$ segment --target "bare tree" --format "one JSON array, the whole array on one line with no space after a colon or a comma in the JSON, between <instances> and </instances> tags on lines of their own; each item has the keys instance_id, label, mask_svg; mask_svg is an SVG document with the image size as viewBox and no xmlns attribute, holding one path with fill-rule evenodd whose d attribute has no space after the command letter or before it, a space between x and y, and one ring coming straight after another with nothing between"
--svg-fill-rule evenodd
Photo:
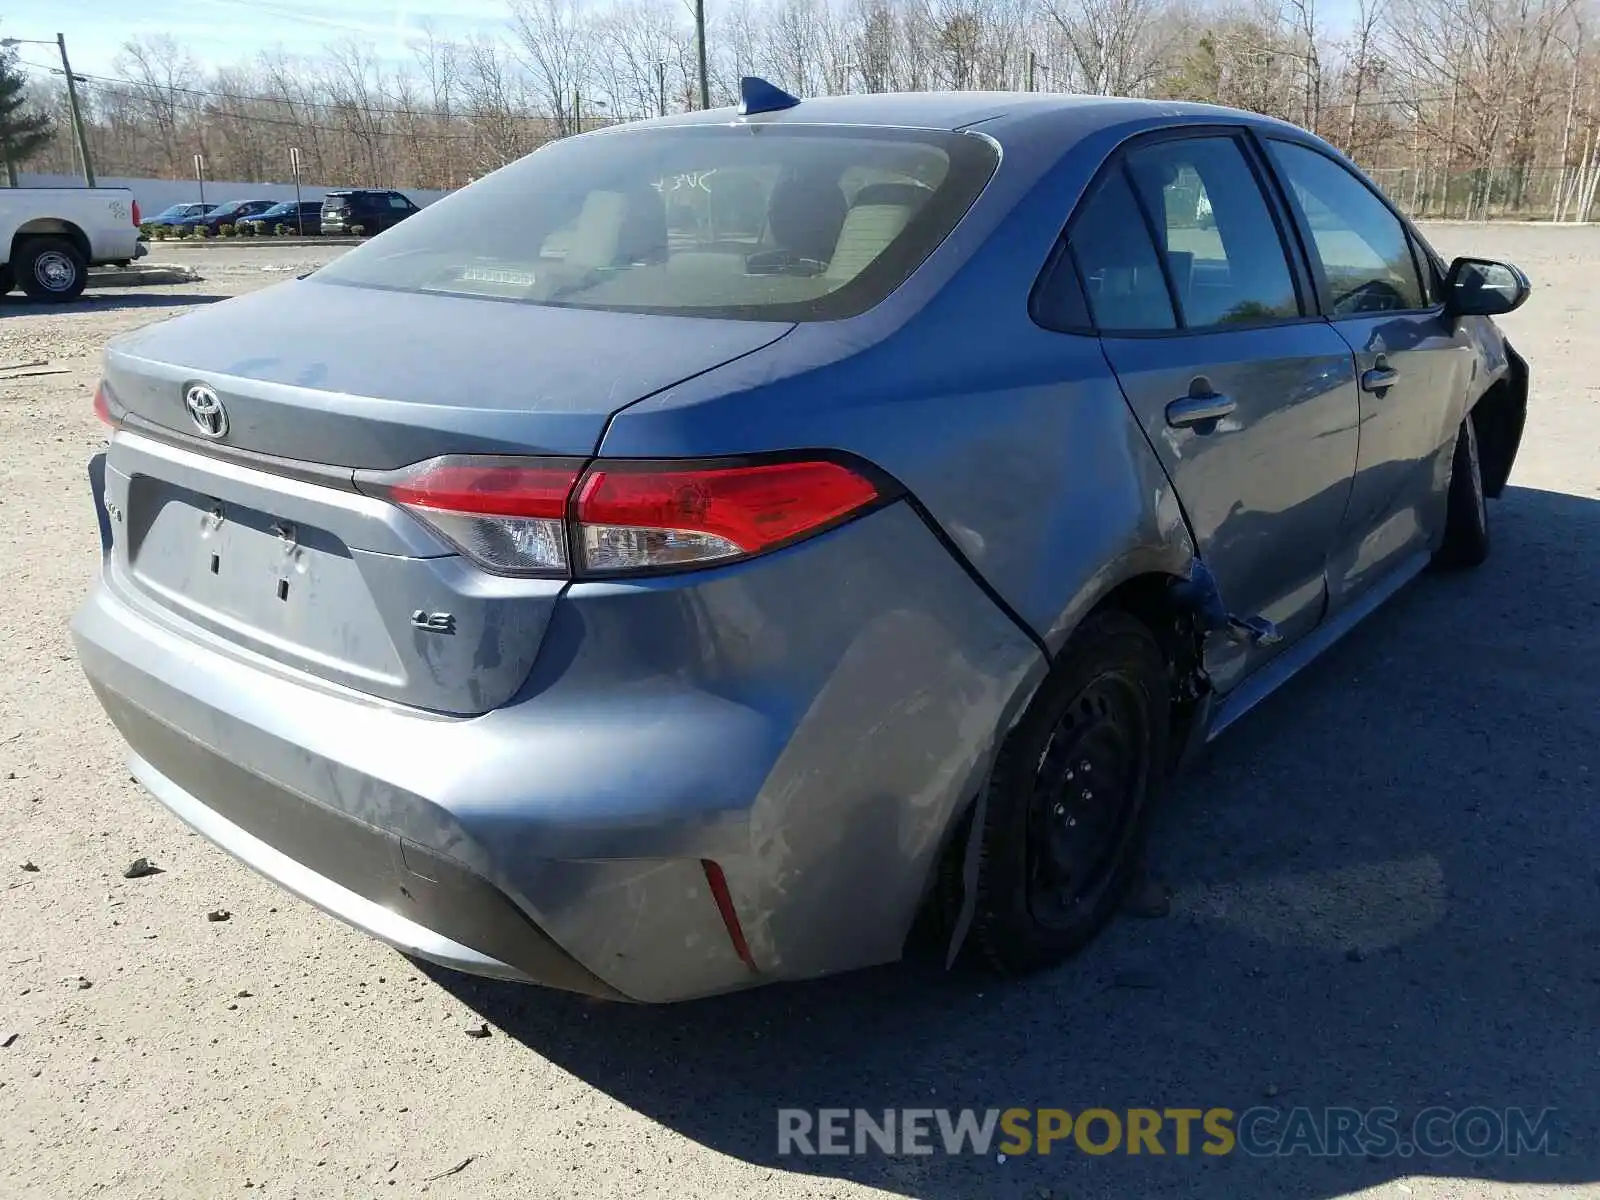
<instances>
[{"instance_id":1,"label":"bare tree","mask_svg":"<svg viewBox=\"0 0 1600 1200\"><path fill-rule=\"evenodd\" d=\"M577 0L512 0L511 24L523 63L531 74L543 108L553 117L559 135L577 132L574 109L584 88L589 85L593 56L592 29Z\"/></svg>"},{"instance_id":2,"label":"bare tree","mask_svg":"<svg viewBox=\"0 0 1600 1200\"><path fill-rule=\"evenodd\" d=\"M1158 27L1164 12L1163 0L1084 0L1069 6L1058 0L1044 0L1046 10L1065 35L1085 91L1105 95L1144 95L1165 72L1167 55Z\"/></svg>"},{"instance_id":3,"label":"bare tree","mask_svg":"<svg viewBox=\"0 0 1600 1200\"><path fill-rule=\"evenodd\" d=\"M459 47L453 42L438 38L430 21L422 24L423 37L411 46L426 96L426 105L432 117L428 127L437 134L451 134L456 113L459 84ZM458 136L437 136L429 140L428 168L438 187L457 187L456 169Z\"/></svg>"},{"instance_id":4,"label":"bare tree","mask_svg":"<svg viewBox=\"0 0 1600 1200\"><path fill-rule=\"evenodd\" d=\"M1358 0L1357 18L1352 37L1347 76L1350 98L1344 140L1344 149L1351 154L1357 153L1357 126L1368 85L1381 70L1381 64L1374 61L1374 37L1383 14L1386 0Z\"/></svg>"},{"instance_id":5,"label":"bare tree","mask_svg":"<svg viewBox=\"0 0 1600 1200\"><path fill-rule=\"evenodd\" d=\"M536 148L545 139L536 135L528 110L527 89L520 66L501 42L480 35L467 43L461 78L465 116L472 130L477 169L481 173L506 164Z\"/></svg>"},{"instance_id":6,"label":"bare tree","mask_svg":"<svg viewBox=\"0 0 1600 1200\"><path fill-rule=\"evenodd\" d=\"M189 113L191 108L188 85L202 74L192 57L167 34L147 38L136 38L126 43L116 61L116 70L126 81L132 97L144 106L162 154L163 165L168 172L177 172L187 167Z\"/></svg>"},{"instance_id":7,"label":"bare tree","mask_svg":"<svg viewBox=\"0 0 1600 1200\"><path fill-rule=\"evenodd\" d=\"M1300 124L1313 132L1318 132L1321 119L1323 80L1319 41L1321 33L1317 20L1316 0L1286 0L1288 16L1290 20L1296 45L1294 53L1300 63L1303 83Z\"/></svg>"}]
</instances>

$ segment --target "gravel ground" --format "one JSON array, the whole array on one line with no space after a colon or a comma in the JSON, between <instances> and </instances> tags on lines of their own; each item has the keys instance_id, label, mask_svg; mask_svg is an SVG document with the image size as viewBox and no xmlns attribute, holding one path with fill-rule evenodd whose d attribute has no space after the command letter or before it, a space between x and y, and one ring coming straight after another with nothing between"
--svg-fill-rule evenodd
<instances>
[{"instance_id":1,"label":"gravel ground","mask_svg":"<svg viewBox=\"0 0 1600 1200\"><path fill-rule=\"evenodd\" d=\"M1174 892L1170 917L1122 921L1073 965L1018 983L909 965L664 1010L611 1006L427 971L282 893L184 829L128 779L121 745L74 662L65 623L97 570L96 537L82 464L103 439L89 407L99 349L107 335L264 285L315 264L327 249L157 247L156 259L192 261L205 282L95 298L59 311L0 300L0 365L47 358L49 375L0 370L0 556L11 584L0 627L0 1194L7 1197L436 1196L863 1197L1599 1196L1600 958L1597 781L1600 770L1600 371L1600 229L1445 226L1432 231L1443 250L1505 256L1526 267L1539 290L1507 323L1535 375L1529 430L1508 498L1493 508L1495 555L1475 574L1421 580L1215 747L1161 814L1153 861ZM1558 1109L1557 1156L1419 1159L1091 1156L776 1158L776 1107L1248 1107L1255 1104ZM122 870L142 855L163 873L127 881Z\"/></svg>"}]
</instances>

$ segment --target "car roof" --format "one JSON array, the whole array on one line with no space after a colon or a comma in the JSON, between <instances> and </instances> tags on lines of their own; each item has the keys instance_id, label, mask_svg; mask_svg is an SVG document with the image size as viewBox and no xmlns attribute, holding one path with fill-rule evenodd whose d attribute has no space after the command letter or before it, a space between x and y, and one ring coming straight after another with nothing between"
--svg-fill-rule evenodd
<instances>
[{"instance_id":1,"label":"car roof","mask_svg":"<svg viewBox=\"0 0 1600 1200\"><path fill-rule=\"evenodd\" d=\"M796 125L856 125L961 131L979 129L1003 144L1012 137L1028 143L1040 138L1063 145L1108 127L1219 122L1256 125L1308 136L1290 124L1262 115L1215 105L1064 93L959 91L951 92L878 93L809 98L789 108L743 116L733 107L696 111L601 129L600 135L667 126L747 124Z\"/></svg>"}]
</instances>

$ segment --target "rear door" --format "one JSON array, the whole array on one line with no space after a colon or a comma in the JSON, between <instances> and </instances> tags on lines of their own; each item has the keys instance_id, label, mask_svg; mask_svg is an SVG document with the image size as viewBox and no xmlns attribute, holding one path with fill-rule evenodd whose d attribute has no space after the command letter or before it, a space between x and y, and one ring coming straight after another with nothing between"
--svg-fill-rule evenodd
<instances>
[{"instance_id":1,"label":"rear door","mask_svg":"<svg viewBox=\"0 0 1600 1200\"><path fill-rule=\"evenodd\" d=\"M1312 146L1270 138L1266 144L1302 233L1327 317L1353 350L1360 384L1360 440L1358 470L1329 571L1330 602L1337 609L1408 561L1419 561L1442 526L1450 459L1475 360L1468 332L1445 315L1430 264L1422 260L1402 221L1368 183L1337 160Z\"/></svg>"},{"instance_id":2,"label":"rear door","mask_svg":"<svg viewBox=\"0 0 1600 1200\"><path fill-rule=\"evenodd\" d=\"M1276 646L1213 637L1206 662L1217 689L1225 692L1261 663L1314 628L1325 611L1325 564L1341 523L1356 461L1358 403L1350 349L1334 330L1316 316L1303 261L1287 250L1287 218L1261 183L1265 176L1254 146L1239 129L1210 129L1170 133L1134 144L1103 175L1069 236L1107 356L1127 398L1173 483L1230 613L1272 621L1283 638Z\"/></svg>"}]
</instances>

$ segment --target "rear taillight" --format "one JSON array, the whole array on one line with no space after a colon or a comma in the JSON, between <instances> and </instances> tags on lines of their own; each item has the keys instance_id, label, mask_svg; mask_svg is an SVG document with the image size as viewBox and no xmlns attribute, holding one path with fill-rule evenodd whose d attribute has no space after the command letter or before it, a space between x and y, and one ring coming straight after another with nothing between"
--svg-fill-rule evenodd
<instances>
[{"instance_id":1,"label":"rear taillight","mask_svg":"<svg viewBox=\"0 0 1600 1200\"><path fill-rule=\"evenodd\" d=\"M136 227L141 226L141 211L136 198L132 203L131 208L132 224Z\"/></svg>"},{"instance_id":2,"label":"rear taillight","mask_svg":"<svg viewBox=\"0 0 1600 1200\"><path fill-rule=\"evenodd\" d=\"M446 457L425 462L390 477L381 490L444 535L465 554L492 570L523 574L567 574L569 570L565 517L568 498L580 474L581 462L563 463L510 458Z\"/></svg>"},{"instance_id":3,"label":"rear taillight","mask_svg":"<svg viewBox=\"0 0 1600 1200\"><path fill-rule=\"evenodd\" d=\"M889 498L868 470L821 458L752 463L597 461L587 467L576 461L477 456L445 456L397 472L358 476L362 489L401 504L479 564L502 573L565 576L613 576L714 565L753 556L820 533Z\"/></svg>"},{"instance_id":4,"label":"rear taillight","mask_svg":"<svg viewBox=\"0 0 1600 1200\"><path fill-rule=\"evenodd\" d=\"M93 410L98 419L115 429L118 423L117 419L112 413L109 402L105 383L103 381L97 384L93 396Z\"/></svg>"},{"instance_id":5,"label":"rear taillight","mask_svg":"<svg viewBox=\"0 0 1600 1200\"><path fill-rule=\"evenodd\" d=\"M598 574L675 567L757 554L824 529L879 499L878 487L861 475L833 461L800 461L723 467L659 467L616 462L595 464L585 475L576 497L575 545L583 572Z\"/></svg>"}]
</instances>

